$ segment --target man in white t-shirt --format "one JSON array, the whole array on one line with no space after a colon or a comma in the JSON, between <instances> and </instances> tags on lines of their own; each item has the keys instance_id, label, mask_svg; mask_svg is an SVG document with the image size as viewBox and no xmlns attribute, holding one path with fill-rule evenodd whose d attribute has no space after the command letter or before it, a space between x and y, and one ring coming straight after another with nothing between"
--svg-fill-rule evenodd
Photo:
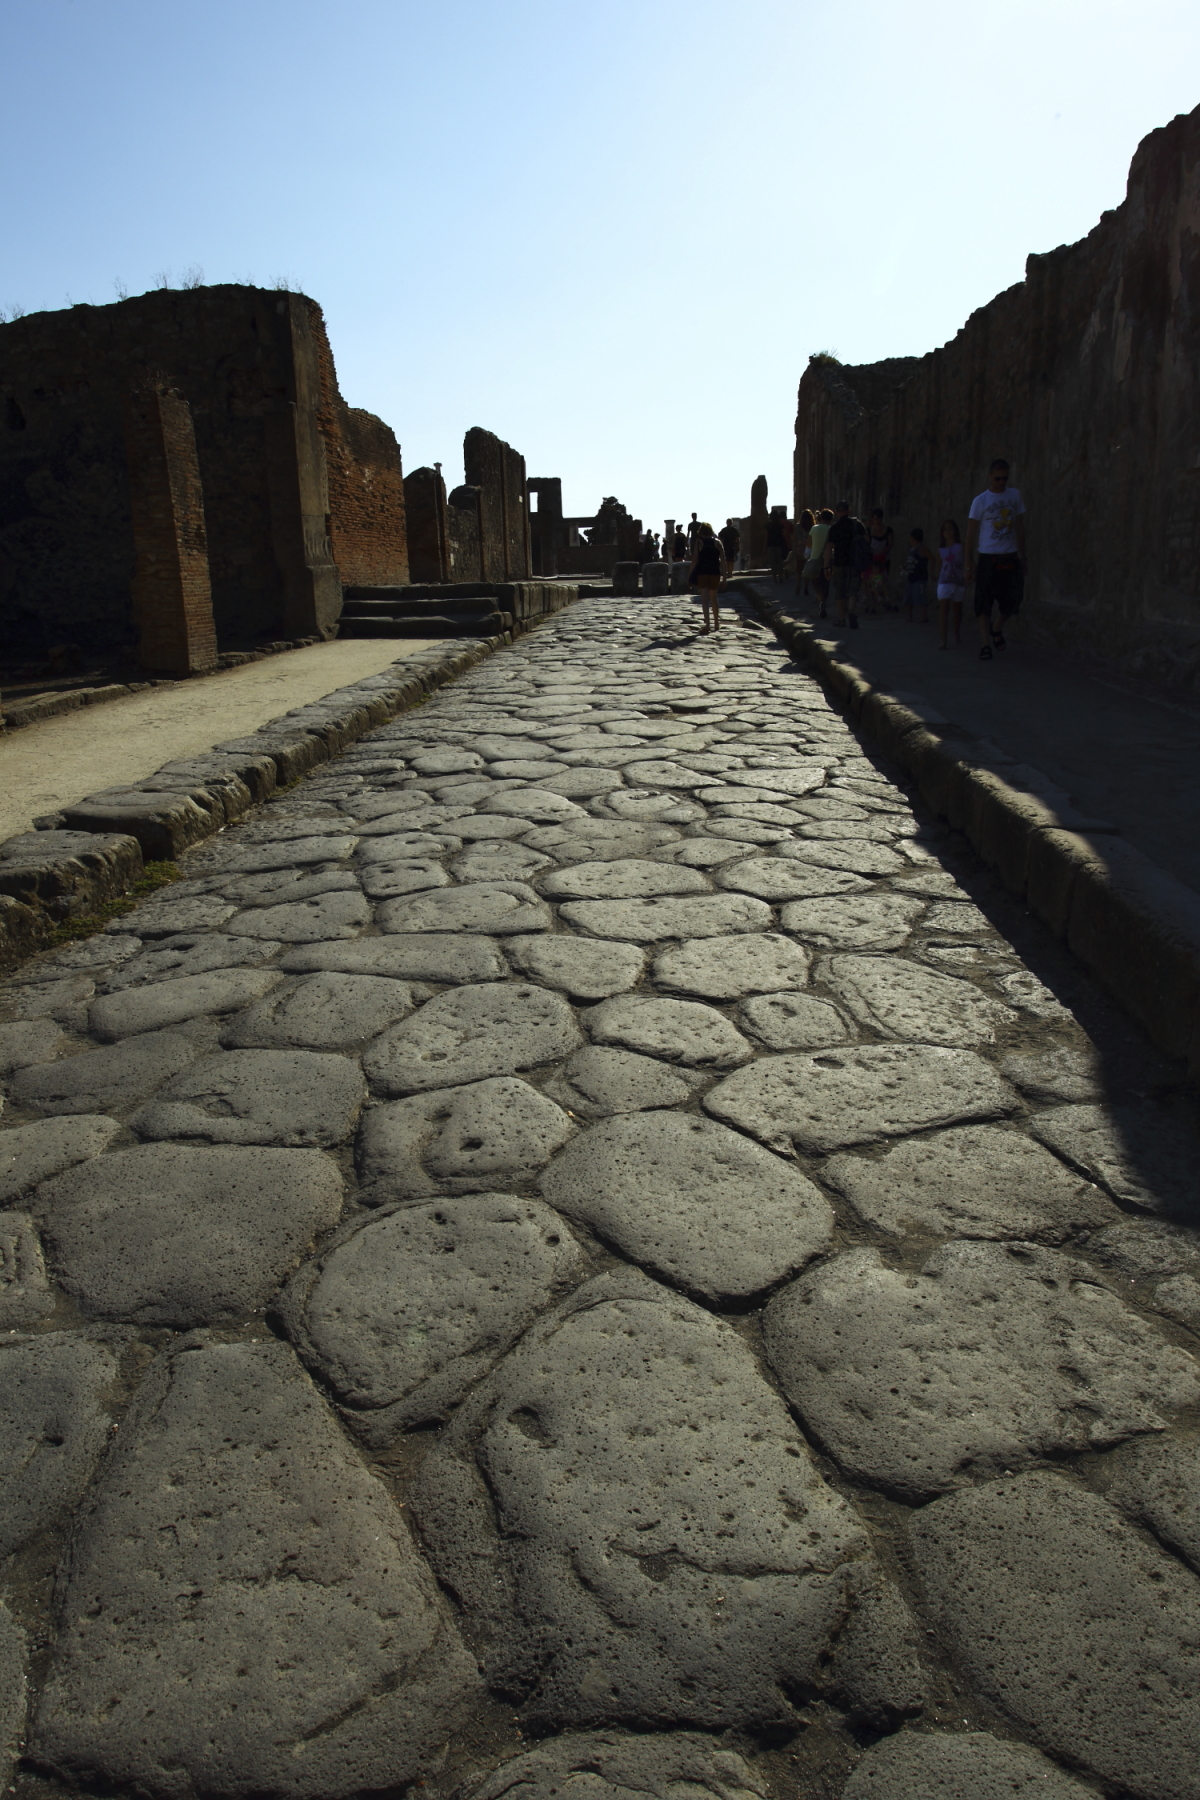
<instances>
[{"instance_id":1,"label":"man in white t-shirt","mask_svg":"<svg viewBox=\"0 0 1200 1800\"><path fill-rule=\"evenodd\" d=\"M1018 612L1022 601L1026 568L1025 507L1019 490L1009 485L1009 463L998 457L990 466L988 488L974 499L970 507L965 550L965 582L975 581L975 612L981 639L980 660L993 660L993 649L1005 649L1004 623ZM993 625L993 610L999 612L999 626Z\"/></svg>"}]
</instances>

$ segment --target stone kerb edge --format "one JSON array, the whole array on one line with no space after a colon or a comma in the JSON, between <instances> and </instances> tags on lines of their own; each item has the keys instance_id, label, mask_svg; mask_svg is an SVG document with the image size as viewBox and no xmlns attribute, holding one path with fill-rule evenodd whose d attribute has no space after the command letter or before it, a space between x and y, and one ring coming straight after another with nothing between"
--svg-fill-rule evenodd
<instances>
[{"instance_id":1,"label":"stone kerb edge","mask_svg":"<svg viewBox=\"0 0 1200 1800\"><path fill-rule=\"evenodd\" d=\"M190 765L213 764L209 777L188 778L188 763L169 764L136 788L108 791L34 822L40 831L59 827L127 837L129 847L127 887L142 875L145 860L169 860L266 799L277 787L289 785L363 736L411 708L551 615L547 613L516 621L514 629L485 639L446 640L391 666L405 673L383 687L374 675L263 725L255 732L189 761ZM63 914L36 894L19 898L0 893L0 971L46 947ZM100 874L88 881L72 868L70 915L83 915L116 896ZM573 589L565 588L555 612L577 597ZM45 865L53 876L53 858Z\"/></svg>"},{"instance_id":2,"label":"stone kerb edge","mask_svg":"<svg viewBox=\"0 0 1200 1800\"><path fill-rule=\"evenodd\" d=\"M834 700L915 781L922 800L961 833L1015 895L1064 942L1168 1056L1186 1063L1190 1081L1200 1084L1200 897L1118 836L1068 827L1057 811L1034 794L1013 787L1001 774L972 760L966 742L940 739L919 715L832 655L807 627L787 617L777 605L756 596L757 609L797 660L806 663Z\"/></svg>"}]
</instances>

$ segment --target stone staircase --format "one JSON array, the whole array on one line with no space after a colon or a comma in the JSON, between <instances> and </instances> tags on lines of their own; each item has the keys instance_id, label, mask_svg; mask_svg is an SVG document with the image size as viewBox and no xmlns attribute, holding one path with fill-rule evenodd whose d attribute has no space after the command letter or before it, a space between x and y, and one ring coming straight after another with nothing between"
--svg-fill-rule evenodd
<instances>
[{"instance_id":1,"label":"stone staircase","mask_svg":"<svg viewBox=\"0 0 1200 1800\"><path fill-rule=\"evenodd\" d=\"M493 636L513 627L513 608L504 609L496 583L461 583L378 587L347 587L338 632L340 638L416 637L441 638L454 635Z\"/></svg>"}]
</instances>

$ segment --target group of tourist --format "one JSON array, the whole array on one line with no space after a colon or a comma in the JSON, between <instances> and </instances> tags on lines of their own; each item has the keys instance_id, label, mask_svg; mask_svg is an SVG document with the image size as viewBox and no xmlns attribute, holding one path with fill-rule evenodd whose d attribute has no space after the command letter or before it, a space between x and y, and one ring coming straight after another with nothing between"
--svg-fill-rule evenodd
<instances>
[{"instance_id":1,"label":"group of tourist","mask_svg":"<svg viewBox=\"0 0 1200 1800\"><path fill-rule=\"evenodd\" d=\"M926 544L923 526L912 526L902 566L902 600L892 600L891 571L896 536L880 508L874 508L867 525L851 514L848 502L801 511L795 525L796 592L817 602L818 618L826 619L832 594L838 625L859 629L859 611L901 610L908 622L928 623L931 583L936 593L942 650L960 643L966 589L974 582L974 609L980 637L980 660L988 660L1005 647L1004 624L1018 612L1022 600L1026 560L1024 506L1019 490L1009 485L1010 466L1000 457L990 466L988 487L970 505L965 544L955 519L943 519L936 546ZM768 543L768 561L776 572Z\"/></svg>"}]
</instances>

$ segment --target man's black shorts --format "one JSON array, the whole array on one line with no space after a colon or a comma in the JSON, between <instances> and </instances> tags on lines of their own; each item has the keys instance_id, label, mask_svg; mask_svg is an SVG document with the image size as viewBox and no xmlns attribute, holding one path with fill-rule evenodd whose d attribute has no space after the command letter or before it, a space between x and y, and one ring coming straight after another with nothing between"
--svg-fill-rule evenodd
<instances>
[{"instance_id":1,"label":"man's black shorts","mask_svg":"<svg viewBox=\"0 0 1200 1800\"><path fill-rule=\"evenodd\" d=\"M1023 596L1024 573L1019 558L1015 555L980 553L977 559L974 607L976 615L990 615L993 605L998 607L1001 617L1009 617L1018 612Z\"/></svg>"}]
</instances>

